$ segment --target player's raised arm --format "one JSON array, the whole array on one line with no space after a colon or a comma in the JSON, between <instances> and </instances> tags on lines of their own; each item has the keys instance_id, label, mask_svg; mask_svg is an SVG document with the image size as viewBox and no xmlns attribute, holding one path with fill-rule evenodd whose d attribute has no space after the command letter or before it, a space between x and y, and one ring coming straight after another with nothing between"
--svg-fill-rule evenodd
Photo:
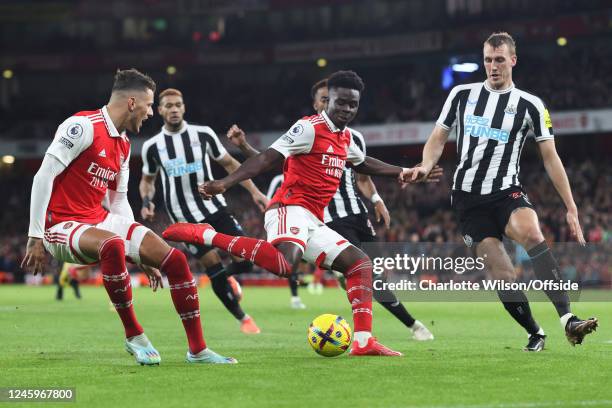
<instances>
[{"instance_id":1,"label":"player's raised arm","mask_svg":"<svg viewBox=\"0 0 612 408\"><path fill-rule=\"evenodd\" d=\"M247 141L245 132L234 123L227 132L227 137L230 142L235 146L239 148L243 155L247 158L253 157L260 153L260 152L251 145Z\"/></svg>"},{"instance_id":2,"label":"player's raised arm","mask_svg":"<svg viewBox=\"0 0 612 408\"><path fill-rule=\"evenodd\" d=\"M265 151L246 160L238 169L221 180L208 182L200 186L199 190L204 198L209 198L214 195L222 193L239 182L252 178L264 172L280 167L286 158L292 155L304 154L310 151L314 142L315 136L314 126L308 120L298 120L290 129L290 130L278 139Z\"/></svg>"},{"instance_id":3,"label":"player's raised arm","mask_svg":"<svg viewBox=\"0 0 612 408\"><path fill-rule=\"evenodd\" d=\"M411 179L411 181L422 181L427 178L437 163L442 154L449 135L449 131L439 125L436 125L425 145L423 151L422 163L414 168Z\"/></svg>"},{"instance_id":4,"label":"player's raised arm","mask_svg":"<svg viewBox=\"0 0 612 408\"><path fill-rule=\"evenodd\" d=\"M199 190L200 194L205 198L209 198L217 194L221 194L233 186L242 181L252 178L277 166L284 161L283 155L277 151L271 148L253 157L248 159L234 172L222 179L209 182L200 185Z\"/></svg>"},{"instance_id":5,"label":"player's raised arm","mask_svg":"<svg viewBox=\"0 0 612 408\"><path fill-rule=\"evenodd\" d=\"M267 197L258 189L251 179L247 179L239 183L250 193L253 200L260 209L261 211L265 211L268 201ZM228 153L227 153L217 161L229 174L236 172L242 165L233 157Z\"/></svg>"}]
</instances>

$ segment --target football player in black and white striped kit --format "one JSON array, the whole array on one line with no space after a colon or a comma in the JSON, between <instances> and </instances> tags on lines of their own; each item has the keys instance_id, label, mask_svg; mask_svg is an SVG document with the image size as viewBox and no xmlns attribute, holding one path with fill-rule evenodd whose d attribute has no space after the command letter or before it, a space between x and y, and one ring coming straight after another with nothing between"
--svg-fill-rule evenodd
<instances>
[{"instance_id":1,"label":"football player in black and white striped kit","mask_svg":"<svg viewBox=\"0 0 612 408\"><path fill-rule=\"evenodd\" d=\"M541 99L532 94L516 88L512 80L512 70L517 61L515 41L508 33L500 32L491 35L484 43L484 62L487 78L484 82L455 86L448 96L436 125L424 148L422 164L414 178L425 177L438 161L451 131L456 132L458 164L454 176L451 202L467 247L475 247L476 255L483 258L490 277L511 282L515 280L514 268L502 242L503 235L523 246L530 256L536 277L541 280L559 281L559 267L540 229L537 215L519 181L520 155L529 133L533 132L548 175L567 208L566 218L572 234L581 245L585 243L578 216L578 212L564 167L556 151L550 115ZM527 298L522 291L497 291L507 311L530 335L525 351L540 351L544 348L545 333L533 318ZM582 343L583 338L597 328L597 319L580 320L571 312L569 298L566 291L544 291L556 308L568 341L573 345Z\"/></svg>"},{"instance_id":2,"label":"football player in black and white striped kit","mask_svg":"<svg viewBox=\"0 0 612 408\"><path fill-rule=\"evenodd\" d=\"M376 234L368 215L368 210L357 193L357 189L373 203L377 222L383 221L388 228L390 224L390 216L382 198L378 194L375 185L369 176L354 172L350 167L346 167L338 190L325 209L324 220L329 227L344 237L352 244L360 248L363 242L372 242L376 240ZM433 340L433 335L424 324L413 318L400 301L396 297L394 293L388 290L376 290L372 293L376 300L406 326L410 329L415 340ZM314 109L318 114L327 107L328 96L327 80L323 79L312 86L311 93ZM244 132L235 125L228 131L228 137L233 144L240 148L243 154L248 157L255 156L258 152L246 140ZM366 154L366 147L363 135L354 129L349 128L356 145ZM282 180L277 177L273 179L272 184L277 183L279 187ZM375 275L374 280L381 279L381 275ZM339 281L344 287L343 278Z\"/></svg>"},{"instance_id":3,"label":"football player in black and white striped kit","mask_svg":"<svg viewBox=\"0 0 612 408\"><path fill-rule=\"evenodd\" d=\"M164 125L160 133L145 141L142 150L143 169L140 184L140 193L143 203L141 214L144 220L153 221L155 207L152 201L155 194L155 182L157 175L161 174L165 206L172 222L210 223L216 230L233 235L244 235L241 227L232 215L227 212L225 199L221 194L209 200L203 200L198 192L198 185L213 179L210 164L210 157L230 173L236 170L240 165L223 147L214 131L210 127L191 124L184 121L185 105L180 91L170 88L160 93L158 110L164 121ZM213 291L235 318L240 321L240 327L243 332L249 334L256 334L260 331L252 317L244 313L232 287L232 275L247 272L252 269L252 263L232 256L232 261L226 270L216 249L209 247L187 244L187 248L192 255L200 259L210 279ZM257 188L250 179L240 184L250 192L254 201L263 212L268 200Z\"/></svg>"}]
</instances>

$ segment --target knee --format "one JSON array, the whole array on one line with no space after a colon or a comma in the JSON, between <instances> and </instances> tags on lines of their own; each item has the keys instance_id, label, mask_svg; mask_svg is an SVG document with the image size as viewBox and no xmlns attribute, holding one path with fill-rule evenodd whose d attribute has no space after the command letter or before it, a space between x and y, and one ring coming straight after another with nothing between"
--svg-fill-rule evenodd
<instances>
[{"instance_id":1,"label":"knee","mask_svg":"<svg viewBox=\"0 0 612 408\"><path fill-rule=\"evenodd\" d=\"M302 257L302 252L301 248L294 244L290 242L282 242L278 247L278 249L282 254L285 259L292 268L296 268Z\"/></svg>"},{"instance_id":2,"label":"knee","mask_svg":"<svg viewBox=\"0 0 612 408\"><path fill-rule=\"evenodd\" d=\"M99 251L100 259L107 257L119 257L123 259L125 256L125 245L123 239L120 237L115 235L103 241L100 246Z\"/></svg>"},{"instance_id":3,"label":"knee","mask_svg":"<svg viewBox=\"0 0 612 408\"><path fill-rule=\"evenodd\" d=\"M187 266L188 268L188 263L185 254L181 251L172 247L160 264L159 268L168 274L168 271L177 267L177 266L182 267Z\"/></svg>"},{"instance_id":4,"label":"knee","mask_svg":"<svg viewBox=\"0 0 612 408\"><path fill-rule=\"evenodd\" d=\"M529 249L538 244L544 241L543 235L538 225L530 225L523 228L520 235L520 243L525 249Z\"/></svg>"}]
</instances>

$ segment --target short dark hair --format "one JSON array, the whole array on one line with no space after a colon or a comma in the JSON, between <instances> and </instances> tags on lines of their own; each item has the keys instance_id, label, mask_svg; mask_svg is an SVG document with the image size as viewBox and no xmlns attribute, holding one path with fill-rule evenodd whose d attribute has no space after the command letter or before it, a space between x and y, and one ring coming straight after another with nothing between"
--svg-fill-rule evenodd
<instances>
[{"instance_id":1,"label":"short dark hair","mask_svg":"<svg viewBox=\"0 0 612 408\"><path fill-rule=\"evenodd\" d=\"M328 85L328 80L326 79L322 79L314 84L311 89L311 96L313 100L314 101L317 91L322 88L326 88Z\"/></svg>"},{"instance_id":2,"label":"short dark hair","mask_svg":"<svg viewBox=\"0 0 612 408\"><path fill-rule=\"evenodd\" d=\"M177 89L173 88L168 88L158 94L158 98L159 102L166 96L178 96L182 98L183 97L182 92Z\"/></svg>"},{"instance_id":3,"label":"short dark hair","mask_svg":"<svg viewBox=\"0 0 612 408\"><path fill-rule=\"evenodd\" d=\"M508 47L509 51L511 55L516 55L516 45L514 40L510 34L506 32L494 32L489 36L485 42L485 44L488 44L495 48L501 47L505 43Z\"/></svg>"},{"instance_id":4,"label":"short dark hair","mask_svg":"<svg viewBox=\"0 0 612 408\"><path fill-rule=\"evenodd\" d=\"M156 89L156 85L152 78L133 68L129 69L123 70L117 70L114 79L112 90L112 92L118 91L135 90L143 91L150 88L154 93Z\"/></svg>"},{"instance_id":5,"label":"short dark hair","mask_svg":"<svg viewBox=\"0 0 612 408\"><path fill-rule=\"evenodd\" d=\"M344 88L358 90L361 94L365 88L365 85L362 79L353 71L348 70L346 71L338 71L334 73L329 77L327 81L327 85L328 89L335 88Z\"/></svg>"}]
</instances>

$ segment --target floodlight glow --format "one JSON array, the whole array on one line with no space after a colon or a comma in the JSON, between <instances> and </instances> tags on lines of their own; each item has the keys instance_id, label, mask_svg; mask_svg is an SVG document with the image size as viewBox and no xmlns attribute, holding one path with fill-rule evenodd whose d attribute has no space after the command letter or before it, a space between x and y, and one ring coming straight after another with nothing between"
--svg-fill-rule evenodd
<instances>
[{"instance_id":1,"label":"floodlight glow","mask_svg":"<svg viewBox=\"0 0 612 408\"><path fill-rule=\"evenodd\" d=\"M459 64L453 64L452 67L453 71L458 72L464 72L469 73L477 71L479 67L477 63L463 63Z\"/></svg>"}]
</instances>

